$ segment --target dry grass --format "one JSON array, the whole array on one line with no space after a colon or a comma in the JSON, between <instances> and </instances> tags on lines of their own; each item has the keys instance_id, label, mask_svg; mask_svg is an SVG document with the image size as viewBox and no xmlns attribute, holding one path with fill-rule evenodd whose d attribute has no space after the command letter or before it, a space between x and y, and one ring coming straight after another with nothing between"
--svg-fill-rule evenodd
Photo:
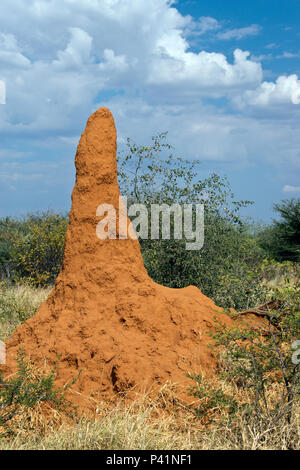
<instances>
[{"instance_id":1,"label":"dry grass","mask_svg":"<svg viewBox=\"0 0 300 470\"><path fill-rule=\"evenodd\" d=\"M0 282L0 340L5 341L13 332L17 327L36 312L40 305L48 296L52 288L43 289L41 288L35 288L23 285L11 286L3 282Z\"/></svg>"},{"instance_id":2,"label":"dry grass","mask_svg":"<svg viewBox=\"0 0 300 470\"><path fill-rule=\"evenodd\" d=\"M269 263L265 268L265 277L263 283L263 285L270 289L285 287L290 286L290 287L295 286L299 283L300 271L300 263L294 263L288 261L280 263L278 262Z\"/></svg>"},{"instance_id":3,"label":"dry grass","mask_svg":"<svg viewBox=\"0 0 300 470\"><path fill-rule=\"evenodd\" d=\"M195 414L192 406L188 406L177 400L173 384L166 384L154 398L150 395L139 396L128 404L121 401L117 404L97 403L97 417L92 419L81 417L68 418L61 412L54 409L47 403L39 404L32 408L23 407L12 423L13 434L0 438L0 450L29 449L49 449L66 450L70 449L101 450L201 450L213 449L260 450L274 449L278 450L299 449L300 425L300 409L296 406L292 421L289 425L286 419L287 411L282 404L277 413L265 414L259 417L238 411L234 420L229 421L223 411L217 408L211 411L210 421L204 418L199 419ZM10 287L0 284L0 339L6 339L18 325L36 311L42 301L49 295L50 289L35 289L22 286ZM249 403L253 398L251 392L233 384L229 384L219 379L209 382L210 387L221 387L223 391L234 395L240 403ZM267 397L271 410L275 403L279 403L282 390L278 384L274 383L269 388Z\"/></svg>"},{"instance_id":4,"label":"dry grass","mask_svg":"<svg viewBox=\"0 0 300 470\"><path fill-rule=\"evenodd\" d=\"M284 409L281 410L281 415L271 417L263 416L259 418L246 416L239 411L233 422L222 419L216 410L216 421L206 426L195 415L191 407L174 402L171 385L165 385L155 399L151 399L149 395L145 395L126 405L121 401L116 405L98 402L98 414L97 419L77 418L72 421L47 405L38 406L33 409L24 409L14 424L15 435L0 439L0 450L31 449L54 450L172 450L206 450L211 449L222 450L265 450L274 449L278 450L299 449L300 423L299 409L294 415L292 423L288 424L284 418ZM272 400L278 391L273 391Z\"/></svg>"}]
</instances>

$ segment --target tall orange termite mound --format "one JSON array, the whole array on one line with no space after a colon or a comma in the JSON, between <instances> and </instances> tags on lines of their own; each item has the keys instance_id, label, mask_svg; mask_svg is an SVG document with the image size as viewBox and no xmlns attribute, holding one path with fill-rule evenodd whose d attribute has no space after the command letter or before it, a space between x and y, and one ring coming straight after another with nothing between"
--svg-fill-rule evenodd
<instances>
[{"instance_id":1,"label":"tall orange termite mound","mask_svg":"<svg viewBox=\"0 0 300 470\"><path fill-rule=\"evenodd\" d=\"M216 361L211 351L205 346L210 341L206 333L212 326L217 307L195 287L191 286L183 289L170 289L159 285L150 279L145 269L138 241L130 239L99 239L95 233L99 218L95 214L100 203L112 204L117 210L117 221L119 216L118 206L120 194L117 179L116 146L116 132L113 117L108 109L102 107L90 117L78 145L75 161L76 167L76 182L72 195L72 204L69 227L67 232L63 265L52 292L34 316L21 325L7 342L7 361L6 372L14 371L17 352L20 346L36 365L43 364L45 360L51 365L60 354L58 377L59 384L66 383L76 376L79 369L83 371L73 387L82 396L90 396L101 399L111 398L114 393L149 388L169 381L177 383L186 388L191 384L185 373L200 370L210 373L215 369ZM228 322L228 318L222 315L222 321Z\"/></svg>"}]
</instances>

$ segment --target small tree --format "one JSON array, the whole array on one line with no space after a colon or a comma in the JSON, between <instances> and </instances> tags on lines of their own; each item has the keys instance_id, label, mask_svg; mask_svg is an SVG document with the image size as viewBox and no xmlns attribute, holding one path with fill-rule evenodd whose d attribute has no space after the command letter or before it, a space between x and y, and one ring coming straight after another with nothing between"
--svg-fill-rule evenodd
<instances>
[{"instance_id":1,"label":"small tree","mask_svg":"<svg viewBox=\"0 0 300 470\"><path fill-rule=\"evenodd\" d=\"M277 261L291 261L298 262L300 259L300 199L294 199L288 200L284 200L279 203L274 205L274 209L281 218L278 220L274 220L272 225L265 228L259 236L260 244L267 253Z\"/></svg>"},{"instance_id":2,"label":"small tree","mask_svg":"<svg viewBox=\"0 0 300 470\"><path fill-rule=\"evenodd\" d=\"M141 240L141 249L147 271L156 282L171 287L184 287L191 284L199 287L204 293L212 298L221 306L241 308L247 307L249 302L255 303L261 295L259 263L261 259L260 249L255 241L247 232L247 226L243 223L239 214L240 208L248 205L251 201L236 201L226 177L221 177L214 173L207 177L199 178L200 166L199 160L189 160L174 156L172 146L166 142L166 132L153 137L151 146L139 146L130 139L127 140L127 151L118 157L119 181L122 194L128 196L132 201L148 205L153 204L204 204L205 212L205 234L204 247L199 251L186 251L186 240Z\"/></svg>"}]
</instances>

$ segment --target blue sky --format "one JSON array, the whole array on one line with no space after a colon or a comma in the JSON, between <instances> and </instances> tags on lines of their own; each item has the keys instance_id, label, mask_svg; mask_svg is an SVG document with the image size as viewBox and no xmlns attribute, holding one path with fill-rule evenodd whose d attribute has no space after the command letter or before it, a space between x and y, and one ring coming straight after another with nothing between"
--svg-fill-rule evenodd
<instances>
[{"instance_id":1,"label":"blue sky","mask_svg":"<svg viewBox=\"0 0 300 470\"><path fill-rule=\"evenodd\" d=\"M97 107L108 106L114 114L118 135L118 143L120 150L128 136L146 145L153 135L163 131L169 131L169 141L181 156L201 159L203 177L212 171L227 175L237 198L256 202L246 213L260 220L268 220L273 216L271 204L285 198L300 197L300 5L298 0L256 0L245 2L217 0L205 1L188 0L175 2L157 0L1 0L0 33L0 79L6 82L6 104L0 104L0 216L25 214L32 211L49 209L63 211L69 210L71 192L74 182L74 156L78 140L88 117Z\"/></svg>"}]
</instances>

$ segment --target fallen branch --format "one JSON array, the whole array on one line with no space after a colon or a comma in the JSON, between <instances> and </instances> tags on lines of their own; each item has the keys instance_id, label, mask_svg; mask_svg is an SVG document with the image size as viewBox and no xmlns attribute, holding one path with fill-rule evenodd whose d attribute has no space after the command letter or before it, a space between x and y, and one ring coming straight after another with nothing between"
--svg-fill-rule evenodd
<instances>
[{"instance_id":1,"label":"fallen branch","mask_svg":"<svg viewBox=\"0 0 300 470\"><path fill-rule=\"evenodd\" d=\"M257 307L251 308L237 313L236 315L253 314L259 316L263 316L268 318L272 318L272 313L270 313L274 310L278 310L282 305L282 302L278 301L273 301L271 300Z\"/></svg>"}]
</instances>

